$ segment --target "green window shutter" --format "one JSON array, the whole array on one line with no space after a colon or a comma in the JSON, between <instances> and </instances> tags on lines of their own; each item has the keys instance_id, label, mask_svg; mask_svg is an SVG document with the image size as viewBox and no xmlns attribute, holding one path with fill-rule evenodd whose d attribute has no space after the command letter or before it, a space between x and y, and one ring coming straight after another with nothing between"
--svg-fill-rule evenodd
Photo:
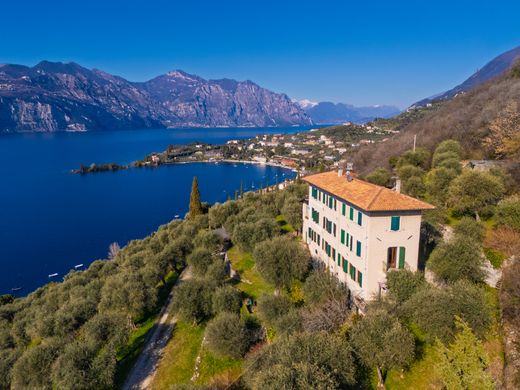
<instances>
[{"instance_id":1,"label":"green window shutter","mask_svg":"<svg viewBox=\"0 0 520 390\"><path fill-rule=\"evenodd\" d=\"M400 247L399 252L399 268L402 269L405 267L405 258L406 248L404 247Z\"/></svg>"},{"instance_id":2,"label":"green window shutter","mask_svg":"<svg viewBox=\"0 0 520 390\"><path fill-rule=\"evenodd\" d=\"M337 201L334 197L334 210L337 210Z\"/></svg>"},{"instance_id":3,"label":"green window shutter","mask_svg":"<svg viewBox=\"0 0 520 390\"><path fill-rule=\"evenodd\" d=\"M362 242L358 241L356 243L356 255L360 257L361 257L361 243Z\"/></svg>"},{"instance_id":4,"label":"green window shutter","mask_svg":"<svg viewBox=\"0 0 520 390\"><path fill-rule=\"evenodd\" d=\"M347 260L343 258L343 270L346 274L348 271L348 265L349 265Z\"/></svg>"},{"instance_id":5,"label":"green window shutter","mask_svg":"<svg viewBox=\"0 0 520 390\"><path fill-rule=\"evenodd\" d=\"M345 232L342 228L341 230L341 234L340 239L341 244L344 244L345 242Z\"/></svg>"},{"instance_id":6,"label":"green window shutter","mask_svg":"<svg viewBox=\"0 0 520 390\"><path fill-rule=\"evenodd\" d=\"M398 231L400 228L400 217L398 216L392 216L391 219L391 230L394 231Z\"/></svg>"},{"instance_id":7,"label":"green window shutter","mask_svg":"<svg viewBox=\"0 0 520 390\"><path fill-rule=\"evenodd\" d=\"M349 217L352 222L354 219L354 210L351 206L350 208L350 212Z\"/></svg>"},{"instance_id":8,"label":"green window shutter","mask_svg":"<svg viewBox=\"0 0 520 390\"><path fill-rule=\"evenodd\" d=\"M359 270L358 273L357 277L359 286L362 287L362 274Z\"/></svg>"},{"instance_id":9,"label":"green window shutter","mask_svg":"<svg viewBox=\"0 0 520 390\"><path fill-rule=\"evenodd\" d=\"M350 251L354 250L353 249L353 236L350 236Z\"/></svg>"},{"instance_id":10,"label":"green window shutter","mask_svg":"<svg viewBox=\"0 0 520 390\"><path fill-rule=\"evenodd\" d=\"M351 279L354 280L356 279L356 268L351 264L350 263L350 267L349 271Z\"/></svg>"},{"instance_id":11,"label":"green window shutter","mask_svg":"<svg viewBox=\"0 0 520 390\"><path fill-rule=\"evenodd\" d=\"M342 203L342 215L345 216L346 216L346 204L344 203Z\"/></svg>"},{"instance_id":12,"label":"green window shutter","mask_svg":"<svg viewBox=\"0 0 520 390\"><path fill-rule=\"evenodd\" d=\"M346 239L345 243L348 248L349 242L349 235L350 237L349 233L346 233Z\"/></svg>"},{"instance_id":13,"label":"green window shutter","mask_svg":"<svg viewBox=\"0 0 520 390\"><path fill-rule=\"evenodd\" d=\"M357 220L358 225L360 225L361 227L362 223L362 214L359 210L358 213L358 222Z\"/></svg>"},{"instance_id":14,"label":"green window shutter","mask_svg":"<svg viewBox=\"0 0 520 390\"><path fill-rule=\"evenodd\" d=\"M309 226L308 231L308 235L310 238L312 234L312 230Z\"/></svg>"}]
</instances>

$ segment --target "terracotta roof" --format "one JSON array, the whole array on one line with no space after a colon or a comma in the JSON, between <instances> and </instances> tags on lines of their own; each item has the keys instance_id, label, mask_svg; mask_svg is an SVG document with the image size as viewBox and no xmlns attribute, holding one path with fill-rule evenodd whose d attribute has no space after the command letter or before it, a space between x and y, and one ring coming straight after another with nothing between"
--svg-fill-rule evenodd
<instances>
[{"instance_id":1,"label":"terracotta roof","mask_svg":"<svg viewBox=\"0 0 520 390\"><path fill-rule=\"evenodd\" d=\"M303 180L366 211L392 211L421 210L434 209L434 206L420 200L414 198L394 191L390 189L366 182L355 177L350 182L346 179L345 175L339 176L337 170L323 173L311 175L303 178Z\"/></svg>"}]
</instances>

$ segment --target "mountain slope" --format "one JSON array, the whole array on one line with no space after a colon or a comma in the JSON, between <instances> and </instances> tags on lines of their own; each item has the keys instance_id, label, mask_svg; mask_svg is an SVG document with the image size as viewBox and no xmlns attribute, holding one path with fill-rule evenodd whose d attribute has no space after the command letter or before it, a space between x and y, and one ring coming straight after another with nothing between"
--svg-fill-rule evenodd
<instances>
[{"instance_id":1,"label":"mountain slope","mask_svg":"<svg viewBox=\"0 0 520 390\"><path fill-rule=\"evenodd\" d=\"M179 71L172 72L144 83L134 83L98 70L90 70L73 63L55 63L44 61L33 67L17 65L0 65L0 132L35 131L129 129L176 126L181 127L228 126L286 126L311 124L309 117L285 95L271 92L249 81L239 82L232 80L207 80Z\"/></svg>"},{"instance_id":2,"label":"mountain slope","mask_svg":"<svg viewBox=\"0 0 520 390\"><path fill-rule=\"evenodd\" d=\"M375 118L387 118L399 114L400 110L396 107L392 106L375 106L357 107L352 105L341 103L323 102L315 103L308 101L303 101L299 104L316 124L339 124L347 122L360 123L364 123L374 119Z\"/></svg>"},{"instance_id":3,"label":"mountain slope","mask_svg":"<svg viewBox=\"0 0 520 390\"><path fill-rule=\"evenodd\" d=\"M501 76L485 83L464 94L426 109L418 108L414 110L424 110L418 115L408 116L401 121L397 120L393 125L398 127L400 132L385 142L361 148L353 157L356 166L362 173L366 173L380 166L388 166L390 157L399 155L404 151L412 147L414 135L417 135L417 146L422 146L432 150L441 141L450 138L460 141L468 158L502 158L497 152L496 144L504 141L509 136L520 133L520 66L517 65ZM373 125L379 126L378 120Z\"/></svg>"},{"instance_id":4,"label":"mountain slope","mask_svg":"<svg viewBox=\"0 0 520 390\"><path fill-rule=\"evenodd\" d=\"M424 106L434 100L445 100L450 99L460 93L467 92L480 85L502 74L520 60L520 46L519 46L496 57L475 73L461 84L448 91L429 98L424 99L414 104L413 106Z\"/></svg>"}]
</instances>

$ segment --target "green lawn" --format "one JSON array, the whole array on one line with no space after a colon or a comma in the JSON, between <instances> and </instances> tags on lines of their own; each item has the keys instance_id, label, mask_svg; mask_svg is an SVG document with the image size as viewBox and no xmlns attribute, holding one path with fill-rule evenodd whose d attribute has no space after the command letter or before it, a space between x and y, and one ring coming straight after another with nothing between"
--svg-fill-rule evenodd
<instances>
[{"instance_id":1,"label":"green lawn","mask_svg":"<svg viewBox=\"0 0 520 390\"><path fill-rule=\"evenodd\" d=\"M228 256L233 267L241 276L241 280L235 287L242 291L254 299L256 299L263 294L274 294L274 287L265 281L256 270L254 266L255 264L250 253L243 252L237 247L235 246L228 251Z\"/></svg>"},{"instance_id":2,"label":"green lawn","mask_svg":"<svg viewBox=\"0 0 520 390\"><path fill-rule=\"evenodd\" d=\"M205 328L201 325L194 326L181 321L179 321L176 326L173 332L173 337L165 348L152 384L152 389L169 389L175 384L189 383L193 374L195 365L195 361L200 349Z\"/></svg>"},{"instance_id":3,"label":"green lawn","mask_svg":"<svg viewBox=\"0 0 520 390\"><path fill-rule=\"evenodd\" d=\"M201 360L199 368L199 377L196 383L205 384L209 384L221 382L226 383L232 382L240 376L242 367L242 360L225 357L220 357L211 352L207 348L203 348L201 355Z\"/></svg>"},{"instance_id":4,"label":"green lawn","mask_svg":"<svg viewBox=\"0 0 520 390\"><path fill-rule=\"evenodd\" d=\"M388 390L422 389L442 389L443 387L438 378L433 367L435 363L435 355L433 347L430 345L426 345L423 350L423 354L422 358L411 365L408 370L391 370L387 375L385 383Z\"/></svg>"},{"instance_id":5,"label":"green lawn","mask_svg":"<svg viewBox=\"0 0 520 390\"><path fill-rule=\"evenodd\" d=\"M282 231L282 232L287 233L294 232L295 230L292 225L288 223L283 215L278 215L275 219L279 226Z\"/></svg>"}]
</instances>

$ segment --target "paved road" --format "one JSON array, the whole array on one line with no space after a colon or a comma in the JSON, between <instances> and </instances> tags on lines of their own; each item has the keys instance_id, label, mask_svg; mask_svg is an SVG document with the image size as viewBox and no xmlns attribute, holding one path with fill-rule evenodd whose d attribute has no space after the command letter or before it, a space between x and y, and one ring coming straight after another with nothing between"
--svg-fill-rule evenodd
<instances>
[{"instance_id":1,"label":"paved road","mask_svg":"<svg viewBox=\"0 0 520 390\"><path fill-rule=\"evenodd\" d=\"M123 390L137 390L150 389L158 364L164 348L167 344L170 338L176 322L176 317L170 314L173 300L172 300L176 286L183 281L191 278L191 272L188 267L181 274L170 293L166 303L160 313L159 320L154 326L148 336L143 349L132 369L123 386Z\"/></svg>"}]
</instances>

